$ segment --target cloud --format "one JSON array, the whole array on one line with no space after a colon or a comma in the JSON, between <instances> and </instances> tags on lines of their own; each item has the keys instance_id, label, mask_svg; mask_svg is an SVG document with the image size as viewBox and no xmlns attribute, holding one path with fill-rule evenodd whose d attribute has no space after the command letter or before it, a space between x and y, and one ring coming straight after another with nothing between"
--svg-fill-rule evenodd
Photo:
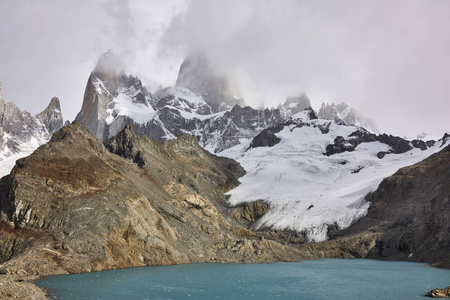
<instances>
[{"instance_id":1,"label":"cloud","mask_svg":"<svg viewBox=\"0 0 450 300\"><path fill-rule=\"evenodd\" d=\"M165 58L163 54L158 52L158 40L166 25L184 6L181 1L131 1L109 0L87 1L51 0L41 1L6 1L0 1L0 81L2 81L3 93L7 101L14 101L20 108L25 109L34 114L43 110L53 96L58 96L61 101L64 118L72 120L81 107L85 86L90 73L94 68L101 54L110 49L120 55L130 72L140 74L150 82L158 77L163 83L171 84L177 78L165 69L170 68L170 57Z\"/></svg>"},{"instance_id":2,"label":"cloud","mask_svg":"<svg viewBox=\"0 0 450 300\"><path fill-rule=\"evenodd\" d=\"M130 1L108 0L86 1L51 0L41 1L17 1L3 0L0 4L0 76L5 98L34 113L43 110L53 95L60 98L65 118L73 119L80 108L87 79L102 52L111 49L122 57L129 73L139 76L146 85L173 85L181 62L190 53L203 50L215 67L232 75L239 84L247 103L257 107L262 103L268 106L275 106L287 96L305 91L310 97L313 105L318 108L321 102L347 102L377 122L381 130L397 134L413 134L425 131L439 136L450 127L447 114L450 109L450 25L450 1L372 1L348 0L340 1L254 0L224 1L212 0Z\"/></svg>"},{"instance_id":3,"label":"cloud","mask_svg":"<svg viewBox=\"0 0 450 300\"><path fill-rule=\"evenodd\" d=\"M450 86L446 82L450 80L449 63L450 27L446 25L450 16L450 3L442 1L288 1L200 1L193 1L186 12L173 19L163 40L167 48L182 48L187 52L201 49L207 52L211 60L220 67L237 77L247 102L256 106L260 104L275 105L289 95L307 91L316 107L323 101L348 102L379 122L381 129L399 134L427 130L439 135L450 126L446 121L440 122L439 127L419 121L425 118L422 106L427 106L427 114L434 114L440 120L446 120L442 108L449 109Z\"/></svg>"}]
</instances>

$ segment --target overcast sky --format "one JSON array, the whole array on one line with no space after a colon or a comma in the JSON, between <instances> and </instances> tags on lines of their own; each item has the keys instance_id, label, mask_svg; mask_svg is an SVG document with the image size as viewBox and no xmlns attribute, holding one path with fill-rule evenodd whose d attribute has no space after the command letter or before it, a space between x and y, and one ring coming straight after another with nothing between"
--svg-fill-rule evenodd
<instances>
[{"instance_id":1,"label":"overcast sky","mask_svg":"<svg viewBox=\"0 0 450 300\"><path fill-rule=\"evenodd\" d=\"M277 105L290 95L307 92L316 111L322 102L346 102L374 120L382 132L413 136L424 131L432 135L441 136L450 129L450 1L443 0L367 1L291 1L287 0L187 1L118 1L0 0L0 78L5 99L34 114L43 110L53 96L58 96L61 101L64 118L72 121L81 107L86 82L100 55L110 48L122 57L129 72L140 77L145 86L174 85L180 64L188 53L202 51L207 54L215 67L226 72L238 82L246 102L255 107Z\"/></svg>"}]
</instances>

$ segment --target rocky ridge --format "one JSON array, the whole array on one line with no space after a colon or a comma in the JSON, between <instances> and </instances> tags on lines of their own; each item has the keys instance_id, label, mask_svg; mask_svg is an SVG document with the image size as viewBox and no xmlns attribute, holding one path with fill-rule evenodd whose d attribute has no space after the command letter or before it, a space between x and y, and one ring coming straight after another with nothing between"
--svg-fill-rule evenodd
<instances>
[{"instance_id":1,"label":"rocky ridge","mask_svg":"<svg viewBox=\"0 0 450 300\"><path fill-rule=\"evenodd\" d=\"M322 104L318 112L318 117L323 119L332 120L336 118L341 119L344 123L348 125L352 125L365 128L365 129L377 134L380 133L379 129L374 121L366 117L361 113L354 108L343 102L338 104L332 103L322 103Z\"/></svg>"},{"instance_id":2,"label":"rocky ridge","mask_svg":"<svg viewBox=\"0 0 450 300\"><path fill-rule=\"evenodd\" d=\"M16 159L28 155L40 145L46 142L50 139L51 134L62 127L63 120L61 112L58 98L54 97L46 109L34 118L29 112L20 110L13 102L6 102L1 92L1 82L0 84L0 172L0 176L7 174L11 169Z\"/></svg>"},{"instance_id":3,"label":"rocky ridge","mask_svg":"<svg viewBox=\"0 0 450 300\"><path fill-rule=\"evenodd\" d=\"M231 160L214 156L200 147L196 138L187 136L160 145L144 136L137 136L130 127L126 127L120 134L102 144L78 121L55 133L49 143L40 147L29 157L18 160L11 174L2 178L0 182L0 199L3 242L0 248L1 272L5 274L39 275L76 273L145 265L208 262L263 262L279 260L297 260L305 257L299 251L270 240L263 239L261 235L248 230L221 214L226 211L224 192L237 185L236 175L243 173L242 168Z\"/></svg>"},{"instance_id":4,"label":"rocky ridge","mask_svg":"<svg viewBox=\"0 0 450 300\"><path fill-rule=\"evenodd\" d=\"M138 78L125 74L113 53L107 52L101 57L97 66L91 74L87 83L82 108L75 119L81 122L101 141L114 136L128 124L132 124L136 133L145 135L160 142L171 140L186 134L197 136L201 145L213 153L218 153L251 139L265 129L287 120L293 115L311 106L310 100L305 93L286 98L286 101L275 109L255 109L244 105L243 98L237 97L239 88L234 88L224 75L219 75L208 63L205 57L198 55L190 56L182 63L175 86L162 89L152 94L147 91ZM342 117L342 113L336 109L329 109L326 118ZM345 121L348 125L363 124L358 119L346 117ZM361 115L351 108L352 116Z\"/></svg>"},{"instance_id":5,"label":"rocky ridge","mask_svg":"<svg viewBox=\"0 0 450 300\"><path fill-rule=\"evenodd\" d=\"M297 113L302 111L306 109L307 108L311 108L312 106L310 102L310 100L306 93L301 93L300 95L287 97L284 103L283 104L279 104L277 108L280 112L281 115L284 120L286 120Z\"/></svg>"},{"instance_id":6,"label":"rocky ridge","mask_svg":"<svg viewBox=\"0 0 450 300\"><path fill-rule=\"evenodd\" d=\"M214 113L215 109L203 96L179 85L162 89L153 95L148 92L137 78L118 71L112 53L106 53L100 60L97 66L90 76L87 84L82 107L75 120L82 122L99 140L103 141L114 136L128 124L132 124L136 133L145 135L160 142L171 140L187 134L196 136L202 146L215 154L240 143L242 139L251 139L262 130L283 120L278 109L257 110L247 106L229 105L225 111ZM180 71L184 79L193 76L190 72L186 74ZM220 80L214 83L220 86L224 85Z\"/></svg>"}]
</instances>

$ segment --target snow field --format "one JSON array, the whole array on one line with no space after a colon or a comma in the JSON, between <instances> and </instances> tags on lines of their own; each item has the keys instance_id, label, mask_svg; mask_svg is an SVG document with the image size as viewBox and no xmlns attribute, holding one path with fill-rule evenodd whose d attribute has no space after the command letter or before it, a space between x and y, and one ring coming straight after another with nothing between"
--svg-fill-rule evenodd
<instances>
[{"instance_id":1,"label":"snow field","mask_svg":"<svg viewBox=\"0 0 450 300\"><path fill-rule=\"evenodd\" d=\"M269 203L270 209L256 224L257 228L289 229L306 233L309 242L327 240L328 225L337 225L340 229L345 228L366 214L370 204L364 200L365 196L377 188L382 179L395 173L399 168L416 163L441 149L438 144L434 147L425 151L416 148L403 154L388 154L381 160L375 155L380 151L388 151L390 147L379 142L362 143L352 152L346 152L329 156L324 155L326 146L333 143L336 136L348 137L358 127L339 125L332 122L329 133L323 135L318 128L304 126L300 128L286 127L276 135L281 139L280 143L272 147L260 147L245 151L249 144L236 146L221 153L240 162L248 174L240 179L241 185L228 192L230 205L235 205L245 202L264 200ZM330 121L324 120L316 120L306 121L302 112L293 117L302 119L307 123L319 125Z\"/></svg>"}]
</instances>

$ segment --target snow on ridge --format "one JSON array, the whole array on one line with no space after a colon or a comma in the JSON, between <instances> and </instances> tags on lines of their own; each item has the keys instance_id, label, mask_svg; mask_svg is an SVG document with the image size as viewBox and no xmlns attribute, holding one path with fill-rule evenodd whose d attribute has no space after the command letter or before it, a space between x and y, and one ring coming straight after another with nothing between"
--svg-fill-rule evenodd
<instances>
[{"instance_id":1,"label":"snow on ridge","mask_svg":"<svg viewBox=\"0 0 450 300\"><path fill-rule=\"evenodd\" d=\"M165 89L164 89L161 94L163 95L165 94L169 94L173 95L177 98L181 98L191 103L202 104L208 105L207 104L204 100L201 95L196 94L192 92L186 88L180 87L169 87Z\"/></svg>"},{"instance_id":2,"label":"snow on ridge","mask_svg":"<svg viewBox=\"0 0 450 300\"><path fill-rule=\"evenodd\" d=\"M224 151L220 154L237 160L248 173L240 179L241 185L227 193L231 205L263 199L269 203L270 209L256 224L257 228L289 229L306 233L309 242L327 240L327 233L329 225L336 225L341 229L348 227L356 220L366 215L369 205L364 199L367 194L375 190L383 179L395 173L399 168L419 162L442 148L439 143L425 151L416 148L401 154L388 154L382 160L377 157L377 152L389 150L389 146L379 142L360 143L353 152L345 152L328 156L324 155L326 146L332 143L337 136L347 137L359 127L339 125L332 121L327 134L322 133L318 125L325 126L330 120L318 119L307 121L311 126L298 126L291 124L275 135L282 140L273 147L259 147L248 150L244 145L239 145ZM300 112L292 117L305 120Z\"/></svg>"},{"instance_id":3,"label":"snow on ridge","mask_svg":"<svg viewBox=\"0 0 450 300\"><path fill-rule=\"evenodd\" d=\"M125 93L121 92L108 105L108 107L113 107L106 109L108 116L106 119L106 123L109 125L119 116L126 116L132 119L137 123L144 124L148 122L153 119L155 115L155 111L150 105L146 105L142 103L137 103L133 102L132 96Z\"/></svg>"},{"instance_id":4,"label":"snow on ridge","mask_svg":"<svg viewBox=\"0 0 450 300\"><path fill-rule=\"evenodd\" d=\"M17 140L19 150L21 151L14 153L8 148L6 146L0 153L0 177L2 177L9 174L14 166L17 160L27 156L34 152L40 145L45 144L48 140L48 135L43 134L39 136L32 136L28 142L21 142ZM5 142L9 139L13 138L12 136L5 132L3 138Z\"/></svg>"},{"instance_id":5,"label":"snow on ridge","mask_svg":"<svg viewBox=\"0 0 450 300\"><path fill-rule=\"evenodd\" d=\"M96 76L94 76L94 78L92 82L96 90L97 94L101 94L110 95L110 93L107 88L106 88L104 83L101 79Z\"/></svg>"},{"instance_id":6,"label":"snow on ridge","mask_svg":"<svg viewBox=\"0 0 450 300\"><path fill-rule=\"evenodd\" d=\"M181 87L167 87L154 95L155 100L158 107L168 106L172 106L180 110L195 114L202 115L211 115L211 107L206 103L201 95L196 94L189 90L185 88Z\"/></svg>"}]
</instances>

